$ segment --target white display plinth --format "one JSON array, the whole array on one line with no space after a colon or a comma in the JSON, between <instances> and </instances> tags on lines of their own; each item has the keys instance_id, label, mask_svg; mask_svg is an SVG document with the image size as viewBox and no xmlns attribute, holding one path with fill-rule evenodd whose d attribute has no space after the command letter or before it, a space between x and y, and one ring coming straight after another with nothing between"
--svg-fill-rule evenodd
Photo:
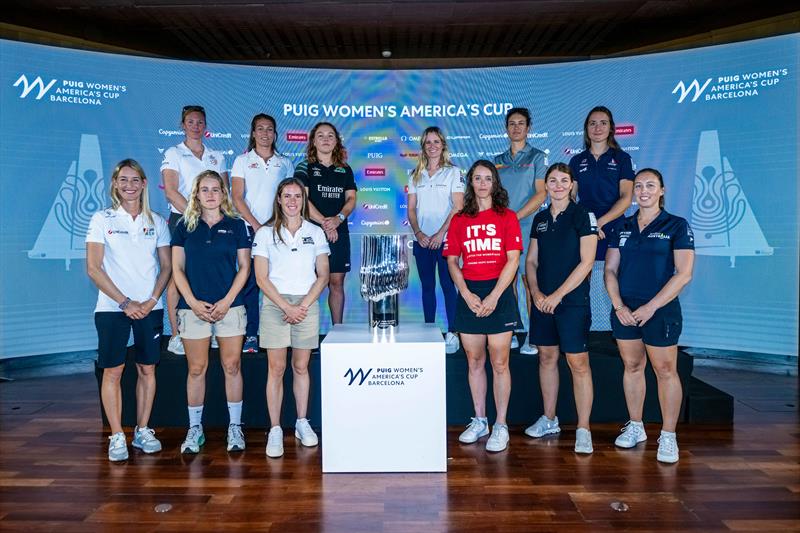
<instances>
[{"instance_id":1,"label":"white display plinth","mask_svg":"<svg viewBox=\"0 0 800 533\"><path fill-rule=\"evenodd\" d=\"M395 331L394 338L375 343L367 325L344 324L334 326L321 343L322 469L324 473L343 472L446 472L446 394L445 347L441 331L433 324L403 324Z\"/></svg>"}]
</instances>

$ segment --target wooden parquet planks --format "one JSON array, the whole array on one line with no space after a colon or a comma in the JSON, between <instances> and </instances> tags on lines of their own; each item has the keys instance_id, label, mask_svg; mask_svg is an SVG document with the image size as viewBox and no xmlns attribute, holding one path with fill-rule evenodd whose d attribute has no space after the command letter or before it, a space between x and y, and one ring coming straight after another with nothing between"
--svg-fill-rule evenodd
<instances>
[{"instance_id":1,"label":"wooden parquet planks","mask_svg":"<svg viewBox=\"0 0 800 533\"><path fill-rule=\"evenodd\" d=\"M274 461L265 457L263 429L246 429L248 449L242 454L226 454L222 431L208 431L208 443L199 455L186 457L177 453L184 431L168 430L158 432L166 450L151 457L132 450L129 462L111 465L106 458L107 435L101 425L96 387L91 373L0 384L0 530L5 531L169 531L380 532L439 531L490 532L643 530L654 531L800 531L800 428L796 410L738 411L735 427L680 426L681 461L672 467L655 461L657 426L648 425L649 442L632 451L614 448L617 425L593 426L595 453L588 457L573 454L574 430L567 426L559 437L531 441L514 427L509 451L488 455L482 445L462 445L457 442L458 427L448 431L448 474L413 474L321 475L321 449L301 448L287 432L285 457ZM775 381L743 373L743 396L778 400ZM397 421L398 438L413 439L414 421ZM630 509L623 513L610 509L613 501L624 501ZM788 394L796 399L796 378L787 378ZM154 507L162 502L173 505L168 513L155 513ZM759 380L767 390L759 397Z\"/></svg>"}]
</instances>

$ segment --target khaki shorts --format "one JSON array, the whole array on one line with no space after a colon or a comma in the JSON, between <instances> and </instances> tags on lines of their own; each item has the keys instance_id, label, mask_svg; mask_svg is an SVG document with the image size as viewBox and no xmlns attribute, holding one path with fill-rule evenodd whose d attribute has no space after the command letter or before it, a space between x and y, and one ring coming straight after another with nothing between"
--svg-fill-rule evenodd
<instances>
[{"instance_id":1,"label":"khaki shorts","mask_svg":"<svg viewBox=\"0 0 800 533\"><path fill-rule=\"evenodd\" d=\"M178 329L181 337L189 340L210 338L213 335L224 338L244 335L246 326L246 314L244 305L234 307L230 308L224 318L218 322L212 323L207 322L197 317L191 309L180 309L177 311L178 319Z\"/></svg>"},{"instance_id":2,"label":"khaki shorts","mask_svg":"<svg viewBox=\"0 0 800 533\"><path fill-rule=\"evenodd\" d=\"M260 314L259 337L260 347L267 349L274 349L291 347L298 349L316 349L319 345L319 304L316 300L310 307L306 319L299 324L290 324L283 321L284 312L268 298L264 297ZM282 295L284 299L294 305L299 304L305 296Z\"/></svg>"}]
</instances>

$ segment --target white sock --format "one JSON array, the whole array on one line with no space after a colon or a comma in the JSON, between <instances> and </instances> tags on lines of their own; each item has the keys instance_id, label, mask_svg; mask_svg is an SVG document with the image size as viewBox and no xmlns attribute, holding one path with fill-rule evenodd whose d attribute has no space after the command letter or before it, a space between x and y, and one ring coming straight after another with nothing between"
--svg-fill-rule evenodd
<instances>
[{"instance_id":1,"label":"white sock","mask_svg":"<svg viewBox=\"0 0 800 533\"><path fill-rule=\"evenodd\" d=\"M229 413L229 420L230 424L241 425L241 417L243 401L237 402L227 402Z\"/></svg>"},{"instance_id":2,"label":"white sock","mask_svg":"<svg viewBox=\"0 0 800 533\"><path fill-rule=\"evenodd\" d=\"M673 432L669 432L662 430L661 433L662 436L668 436L675 437L677 433Z\"/></svg>"},{"instance_id":3,"label":"white sock","mask_svg":"<svg viewBox=\"0 0 800 533\"><path fill-rule=\"evenodd\" d=\"M202 421L203 405L198 406L188 406L189 420L189 426L191 427L195 426L202 425Z\"/></svg>"}]
</instances>

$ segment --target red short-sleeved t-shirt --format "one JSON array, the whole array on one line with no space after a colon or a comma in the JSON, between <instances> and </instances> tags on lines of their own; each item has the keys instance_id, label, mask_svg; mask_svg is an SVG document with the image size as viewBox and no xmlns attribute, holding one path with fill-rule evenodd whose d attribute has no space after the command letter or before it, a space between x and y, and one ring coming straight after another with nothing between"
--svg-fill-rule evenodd
<instances>
[{"instance_id":1,"label":"red short-sleeved t-shirt","mask_svg":"<svg viewBox=\"0 0 800 533\"><path fill-rule=\"evenodd\" d=\"M488 280L498 278L507 261L507 252L511 250L523 250L520 226L514 211L506 208L501 214L491 208L480 212L474 217L459 214L452 218L443 251L444 256L463 256L462 274L466 280Z\"/></svg>"}]
</instances>

